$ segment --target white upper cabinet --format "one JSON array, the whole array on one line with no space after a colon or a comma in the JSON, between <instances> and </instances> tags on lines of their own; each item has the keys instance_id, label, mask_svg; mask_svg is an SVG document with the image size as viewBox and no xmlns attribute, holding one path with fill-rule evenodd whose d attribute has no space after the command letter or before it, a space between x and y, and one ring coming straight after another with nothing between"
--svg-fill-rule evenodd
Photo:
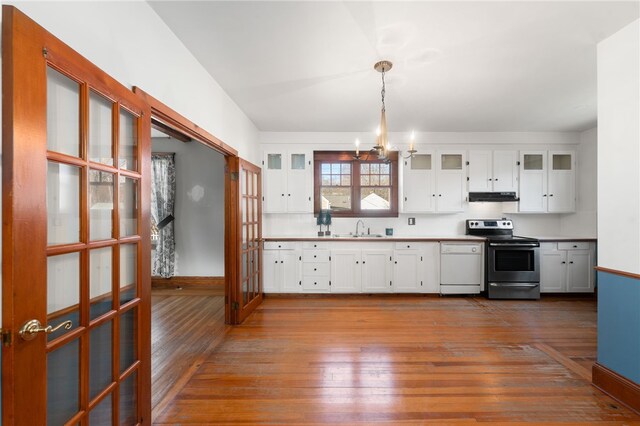
<instances>
[{"instance_id":1,"label":"white upper cabinet","mask_svg":"<svg viewBox=\"0 0 640 426\"><path fill-rule=\"evenodd\" d=\"M517 192L518 182L518 156L517 151L511 150L473 150L469 152L469 192Z\"/></svg>"},{"instance_id":2,"label":"white upper cabinet","mask_svg":"<svg viewBox=\"0 0 640 426\"><path fill-rule=\"evenodd\" d=\"M466 196L465 188L466 174L466 151L455 151L440 151L435 153L428 151L422 151L411 158L403 160L402 212L406 213L451 212L463 212Z\"/></svg>"},{"instance_id":3,"label":"white upper cabinet","mask_svg":"<svg viewBox=\"0 0 640 426\"><path fill-rule=\"evenodd\" d=\"M520 195L519 212L547 212L558 213L575 211L575 153L571 151L522 151L520 157Z\"/></svg>"},{"instance_id":4,"label":"white upper cabinet","mask_svg":"<svg viewBox=\"0 0 640 426\"><path fill-rule=\"evenodd\" d=\"M441 212L463 212L466 198L465 193L466 172L465 168L466 164L466 156L464 151L440 151L437 155L436 184L436 211Z\"/></svg>"},{"instance_id":5,"label":"white upper cabinet","mask_svg":"<svg viewBox=\"0 0 640 426\"><path fill-rule=\"evenodd\" d=\"M265 151L263 163L264 182L263 187L263 196L264 200L263 209L264 213L305 213L313 211L312 197L313 193L313 156L311 151L301 150L272 149Z\"/></svg>"},{"instance_id":6,"label":"white upper cabinet","mask_svg":"<svg viewBox=\"0 0 640 426\"><path fill-rule=\"evenodd\" d=\"M403 211L408 213L433 212L435 209L435 190L434 155L430 152L425 152L416 154L411 158L403 160Z\"/></svg>"}]
</instances>

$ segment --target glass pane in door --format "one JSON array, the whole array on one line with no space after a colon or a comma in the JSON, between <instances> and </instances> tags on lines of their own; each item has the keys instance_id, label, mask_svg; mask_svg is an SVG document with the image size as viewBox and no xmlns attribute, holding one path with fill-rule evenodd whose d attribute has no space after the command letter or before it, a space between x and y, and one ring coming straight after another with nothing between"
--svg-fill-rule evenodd
<instances>
[{"instance_id":1,"label":"glass pane in door","mask_svg":"<svg viewBox=\"0 0 640 426\"><path fill-rule=\"evenodd\" d=\"M458 154L443 154L441 157L441 170L462 170L462 155Z\"/></svg>"},{"instance_id":2,"label":"glass pane in door","mask_svg":"<svg viewBox=\"0 0 640 426\"><path fill-rule=\"evenodd\" d=\"M89 422L90 426L112 426L112 415L113 411L112 404L112 394L108 394L100 403L91 410L89 417Z\"/></svg>"},{"instance_id":3,"label":"glass pane in door","mask_svg":"<svg viewBox=\"0 0 640 426\"><path fill-rule=\"evenodd\" d=\"M66 154L75 157L80 157L80 84L48 66L47 71L47 146L48 150Z\"/></svg>"},{"instance_id":4,"label":"glass pane in door","mask_svg":"<svg viewBox=\"0 0 640 426\"><path fill-rule=\"evenodd\" d=\"M571 154L552 154L552 166L553 170L571 170L572 165L571 158Z\"/></svg>"},{"instance_id":5,"label":"glass pane in door","mask_svg":"<svg viewBox=\"0 0 640 426\"><path fill-rule=\"evenodd\" d=\"M105 98L92 90L90 91L89 110L89 157L90 161L96 162L112 166L114 164L113 160L112 137L112 124L113 102Z\"/></svg>"},{"instance_id":6,"label":"glass pane in door","mask_svg":"<svg viewBox=\"0 0 640 426\"><path fill-rule=\"evenodd\" d=\"M523 159L523 166L524 170L543 170L543 155L539 154L524 154Z\"/></svg>"},{"instance_id":7,"label":"glass pane in door","mask_svg":"<svg viewBox=\"0 0 640 426\"><path fill-rule=\"evenodd\" d=\"M47 354L47 425L56 426L63 425L69 420L79 411L79 396L80 388L79 384L80 380L79 371L79 339L76 339L71 342L54 351Z\"/></svg>"},{"instance_id":8,"label":"glass pane in door","mask_svg":"<svg viewBox=\"0 0 640 426\"><path fill-rule=\"evenodd\" d=\"M135 372L121 382L120 389L120 420L119 426L133 426L137 424L136 417L137 397L136 399L137 391L137 372Z\"/></svg>"},{"instance_id":9,"label":"glass pane in door","mask_svg":"<svg viewBox=\"0 0 640 426\"><path fill-rule=\"evenodd\" d=\"M280 154L268 154L267 157L267 168L271 170L278 170L282 169L282 155Z\"/></svg>"},{"instance_id":10,"label":"glass pane in door","mask_svg":"<svg viewBox=\"0 0 640 426\"><path fill-rule=\"evenodd\" d=\"M305 154L291 154L291 169L294 170L304 170L305 168Z\"/></svg>"},{"instance_id":11,"label":"glass pane in door","mask_svg":"<svg viewBox=\"0 0 640 426\"><path fill-rule=\"evenodd\" d=\"M112 262L113 250L110 246L105 248L94 249L90 251L90 320L95 319L111 310L113 305L112 284Z\"/></svg>"},{"instance_id":12,"label":"glass pane in door","mask_svg":"<svg viewBox=\"0 0 640 426\"><path fill-rule=\"evenodd\" d=\"M137 321L136 316L137 312L137 308L133 308L123 313L120 317L120 373L122 373L130 367L136 360L136 349Z\"/></svg>"},{"instance_id":13,"label":"glass pane in door","mask_svg":"<svg viewBox=\"0 0 640 426\"><path fill-rule=\"evenodd\" d=\"M121 108L120 114L119 152L119 164L120 168L130 170L137 170L137 151L138 137L137 118L129 112Z\"/></svg>"},{"instance_id":14,"label":"glass pane in door","mask_svg":"<svg viewBox=\"0 0 640 426\"><path fill-rule=\"evenodd\" d=\"M138 217L137 206L137 201L138 181L127 177L120 177L120 183L119 194L120 204L119 214L120 216L120 237L135 235L137 234L137 221Z\"/></svg>"},{"instance_id":15,"label":"glass pane in door","mask_svg":"<svg viewBox=\"0 0 640 426\"><path fill-rule=\"evenodd\" d=\"M112 330L113 320L91 329L89 339L90 344L89 353L90 357L89 364L89 387L90 391L89 396L91 401L108 387L112 382Z\"/></svg>"},{"instance_id":16,"label":"glass pane in door","mask_svg":"<svg viewBox=\"0 0 640 426\"><path fill-rule=\"evenodd\" d=\"M113 222L114 178L115 174L94 170L90 170L89 175L90 231L90 240L92 241L108 239L113 237Z\"/></svg>"},{"instance_id":17,"label":"glass pane in door","mask_svg":"<svg viewBox=\"0 0 640 426\"><path fill-rule=\"evenodd\" d=\"M59 324L65 321L72 321L71 331L79 326L80 314L80 253L71 253L57 256L51 256L47 258L47 324L55 327ZM69 330L62 328L55 332L47 334L47 340L50 341L67 333Z\"/></svg>"},{"instance_id":18,"label":"glass pane in door","mask_svg":"<svg viewBox=\"0 0 640 426\"><path fill-rule=\"evenodd\" d=\"M413 170L431 170L431 154L415 154L410 160L410 168Z\"/></svg>"},{"instance_id":19,"label":"glass pane in door","mask_svg":"<svg viewBox=\"0 0 640 426\"><path fill-rule=\"evenodd\" d=\"M78 242L80 239L80 169L77 167L49 161L47 169L47 227L48 245L54 245Z\"/></svg>"},{"instance_id":20,"label":"glass pane in door","mask_svg":"<svg viewBox=\"0 0 640 426\"><path fill-rule=\"evenodd\" d=\"M131 300L136 297L137 277L137 244L126 244L120 246L120 303L123 304Z\"/></svg>"}]
</instances>

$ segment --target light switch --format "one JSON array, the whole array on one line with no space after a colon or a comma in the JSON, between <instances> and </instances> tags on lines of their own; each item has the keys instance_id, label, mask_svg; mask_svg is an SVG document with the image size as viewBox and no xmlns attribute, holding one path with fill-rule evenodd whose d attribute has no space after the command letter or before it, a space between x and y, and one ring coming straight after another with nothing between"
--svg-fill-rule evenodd
<instances>
[{"instance_id":1,"label":"light switch","mask_svg":"<svg viewBox=\"0 0 640 426\"><path fill-rule=\"evenodd\" d=\"M415 218L411 217L409 218L408 219L408 225L415 225Z\"/></svg>"}]
</instances>

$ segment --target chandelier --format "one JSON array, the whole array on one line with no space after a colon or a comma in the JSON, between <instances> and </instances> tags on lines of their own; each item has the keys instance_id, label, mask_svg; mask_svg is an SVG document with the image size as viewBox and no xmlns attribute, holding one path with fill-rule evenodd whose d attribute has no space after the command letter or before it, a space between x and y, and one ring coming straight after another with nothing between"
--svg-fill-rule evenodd
<instances>
[{"instance_id":1,"label":"chandelier","mask_svg":"<svg viewBox=\"0 0 640 426\"><path fill-rule=\"evenodd\" d=\"M387 60L383 60L374 64L374 69L381 73L382 88L381 91L381 115L380 124L376 132L376 144L371 150L371 152L376 154L379 159L388 160L389 145L386 118L385 96L386 92L385 77L385 73L392 69L393 63ZM412 132L407 158L414 157L412 156L418 151L414 149L414 144L415 134ZM360 159L359 150L359 140L356 139L356 153L355 158Z\"/></svg>"}]
</instances>

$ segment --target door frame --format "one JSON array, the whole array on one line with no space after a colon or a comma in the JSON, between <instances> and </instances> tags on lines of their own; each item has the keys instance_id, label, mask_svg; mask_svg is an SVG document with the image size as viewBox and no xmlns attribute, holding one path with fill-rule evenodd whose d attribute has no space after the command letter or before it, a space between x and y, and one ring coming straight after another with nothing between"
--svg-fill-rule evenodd
<instances>
[{"instance_id":1,"label":"door frame","mask_svg":"<svg viewBox=\"0 0 640 426\"><path fill-rule=\"evenodd\" d=\"M233 325L241 323L241 321L232 304L237 298L239 277L240 258L239 254L238 237L239 221L241 212L239 208L239 187L237 178L241 161L236 150L146 92L138 86L134 86L133 91L150 106L152 125L155 119L164 130L171 130L184 135L215 150L225 157L225 237L224 250L225 258L224 262L225 266L224 280L225 284L225 323Z\"/></svg>"}]
</instances>

